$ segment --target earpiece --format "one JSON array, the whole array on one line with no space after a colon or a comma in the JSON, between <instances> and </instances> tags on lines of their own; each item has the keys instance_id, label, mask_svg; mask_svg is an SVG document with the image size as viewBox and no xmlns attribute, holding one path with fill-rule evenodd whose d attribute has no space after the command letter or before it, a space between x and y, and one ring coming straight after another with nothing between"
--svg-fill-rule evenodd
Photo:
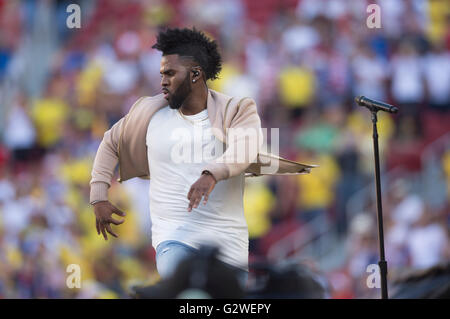
<instances>
[{"instance_id":1,"label":"earpiece","mask_svg":"<svg viewBox=\"0 0 450 319\"><path fill-rule=\"evenodd\" d=\"M192 70L193 73L195 77L199 76L199 74L200 74L198 70ZM195 83L196 81L196 79L193 79L192 82Z\"/></svg>"}]
</instances>

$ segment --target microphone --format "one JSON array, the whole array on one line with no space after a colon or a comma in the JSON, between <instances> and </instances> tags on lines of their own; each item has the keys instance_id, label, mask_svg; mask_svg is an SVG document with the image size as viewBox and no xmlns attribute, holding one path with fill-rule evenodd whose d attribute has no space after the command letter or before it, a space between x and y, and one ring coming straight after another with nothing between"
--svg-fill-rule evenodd
<instances>
[{"instance_id":1,"label":"microphone","mask_svg":"<svg viewBox=\"0 0 450 319\"><path fill-rule=\"evenodd\" d=\"M360 106L364 106L368 108L372 111L376 111L380 110L391 113L396 113L398 112L398 108L389 104L383 102L375 101L377 100L372 100L364 96L359 96L355 98L356 103Z\"/></svg>"}]
</instances>

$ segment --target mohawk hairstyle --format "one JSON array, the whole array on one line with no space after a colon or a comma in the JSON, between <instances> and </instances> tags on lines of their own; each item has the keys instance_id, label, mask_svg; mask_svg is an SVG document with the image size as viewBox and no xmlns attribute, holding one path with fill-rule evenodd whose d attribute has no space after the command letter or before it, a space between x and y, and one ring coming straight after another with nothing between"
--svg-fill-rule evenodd
<instances>
[{"instance_id":1,"label":"mohawk hairstyle","mask_svg":"<svg viewBox=\"0 0 450 319\"><path fill-rule=\"evenodd\" d=\"M193 29L183 28L184 29L170 28L159 32L157 36L157 42L151 47L162 52L163 55L177 54L182 57L188 57L196 61L206 75L207 80L211 79L212 80L217 79L222 67L222 59L220 55L216 41L210 39L202 32L195 29L195 26Z\"/></svg>"}]
</instances>

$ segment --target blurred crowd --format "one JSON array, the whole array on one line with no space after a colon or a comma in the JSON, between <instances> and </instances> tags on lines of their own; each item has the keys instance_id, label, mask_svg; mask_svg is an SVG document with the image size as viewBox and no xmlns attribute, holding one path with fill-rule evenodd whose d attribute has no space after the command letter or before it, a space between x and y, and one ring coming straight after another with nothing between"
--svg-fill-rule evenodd
<instances>
[{"instance_id":1,"label":"blurred crowd","mask_svg":"<svg viewBox=\"0 0 450 319\"><path fill-rule=\"evenodd\" d=\"M256 99L264 128L279 128L279 151L281 156L302 162L321 165L309 175L247 178L244 202L250 237L250 262L265 260L274 252L281 259L302 254L303 246L289 241L299 238L312 245L317 237L330 247L342 249L341 260L325 271L318 259L310 262L326 283L331 298L361 298L378 292L366 286L367 266L378 262L378 246L371 119L369 110L354 105L354 97L360 95L394 104L401 110L398 115L379 114L380 153L383 176L383 199L386 254L390 278L406 269L424 269L449 260L450 124L450 7L446 0L374 0L381 8L381 29L371 29L366 26L368 1L324 0L184 0L12 1L0 0L0 298L126 298L131 284L155 284L159 279L155 266L147 193L149 181L136 179L122 184L113 183L109 194L111 201L127 213L126 222L115 229L120 237L106 242L96 233L93 209L88 203L90 172L96 151L105 131L126 113L138 97L160 94L160 52L151 48L159 29L167 26L196 27L218 41L224 61L220 79L208 83L210 88L231 95L250 96ZM80 264L83 289L69 289L66 284L69 264ZM81 7L81 29L68 29L66 7L75 2Z\"/></svg>"}]
</instances>

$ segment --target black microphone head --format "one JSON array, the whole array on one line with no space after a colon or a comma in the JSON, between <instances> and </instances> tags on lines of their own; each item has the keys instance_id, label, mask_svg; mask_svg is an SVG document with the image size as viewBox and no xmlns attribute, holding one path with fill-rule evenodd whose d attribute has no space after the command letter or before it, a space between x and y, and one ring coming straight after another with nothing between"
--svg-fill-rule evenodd
<instances>
[{"instance_id":1,"label":"black microphone head","mask_svg":"<svg viewBox=\"0 0 450 319\"><path fill-rule=\"evenodd\" d=\"M381 110L385 112L393 113L397 113L398 112L398 108L396 107L383 102L372 100L363 96L358 96L356 97L355 98L355 102L360 106L366 107L372 111L377 111Z\"/></svg>"},{"instance_id":2,"label":"black microphone head","mask_svg":"<svg viewBox=\"0 0 450 319\"><path fill-rule=\"evenodd\" d=\"M365 97L363 96L359 96L355 97L355 102L359 105L361 105L362 102Z\"/></svg>"}]
</instances>

